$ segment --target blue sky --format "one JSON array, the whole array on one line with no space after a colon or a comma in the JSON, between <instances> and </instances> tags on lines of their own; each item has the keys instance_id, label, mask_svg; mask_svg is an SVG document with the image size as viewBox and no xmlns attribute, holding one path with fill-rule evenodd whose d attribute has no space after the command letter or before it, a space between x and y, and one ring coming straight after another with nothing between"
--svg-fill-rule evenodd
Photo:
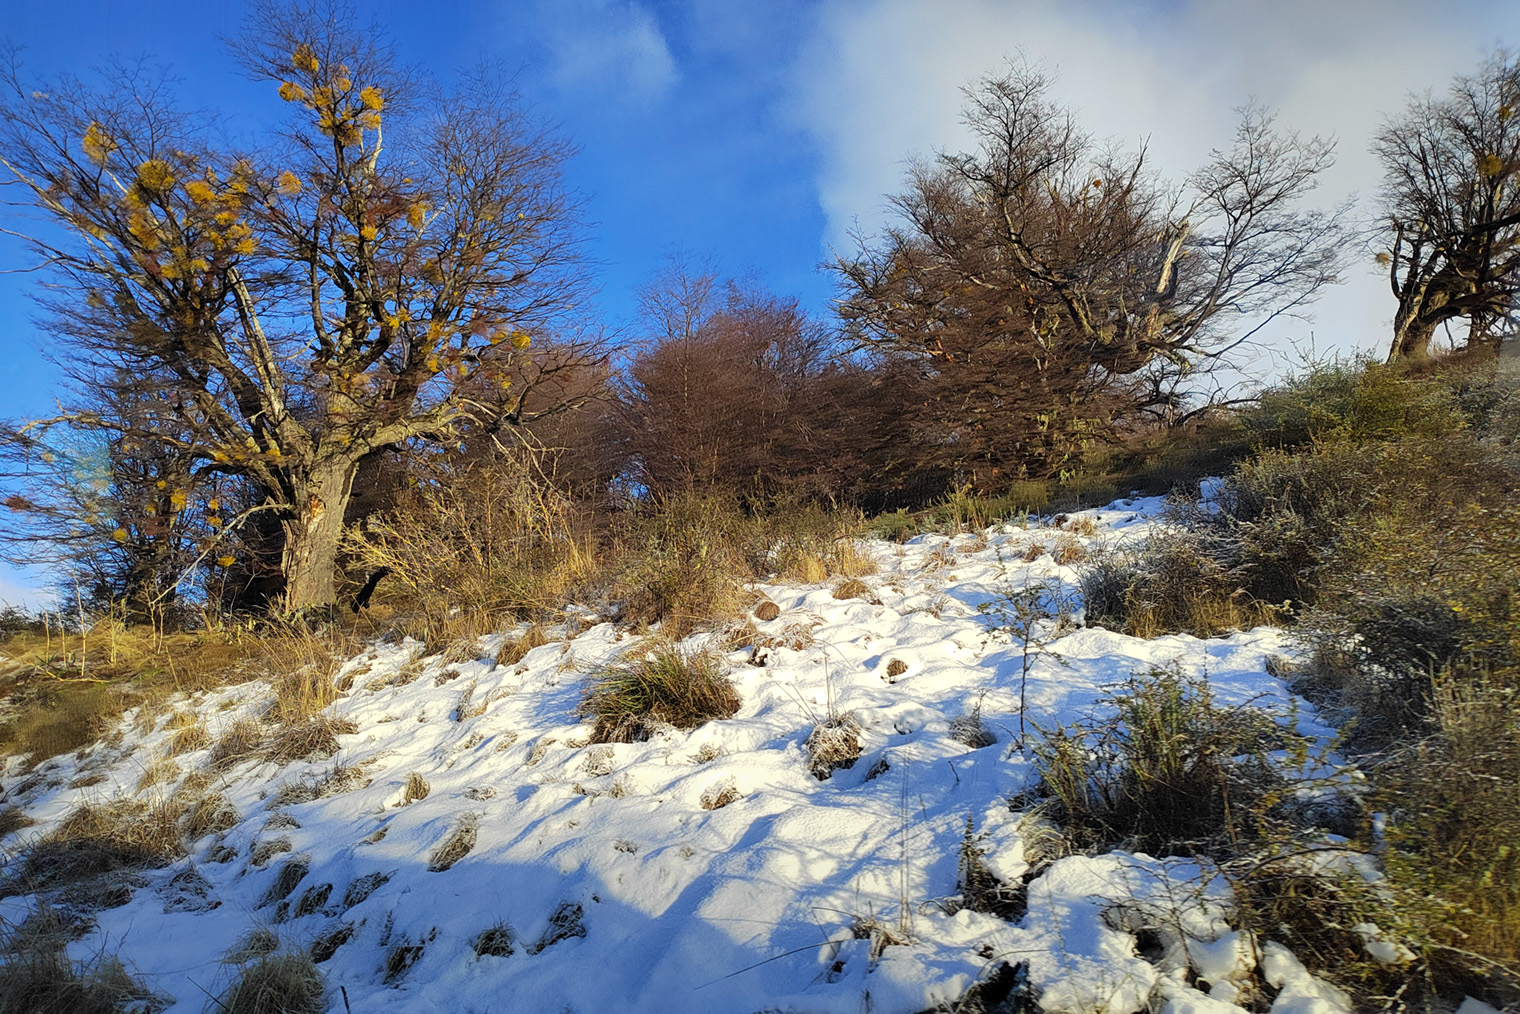
<instances>
[{"instance_id":1,"label":"blue sky","mask_svg":"<svg viewBox=\"0 0 1520 1014\"><path fill-rule=\"evenodd\" d=\"M1056 92L1092 131L1133 145L1143 140L1160 169L1178 177L1230 138L1235 109L1252 97L1279 109L1281 124L1339 138L1339 161L1322 188L1327 201L1377 187L1367 142L1382 116L1398 111L1410 92L1443 86L1499 45L1520 45L1520 4L1495 0L1275 0L1108 2L1073 0L534 0L501 2L378 0L356 6L388 28L402 57L447 79L455 69L493 58L512 70L530 107L580 147L568 176L588 202L590 253L598 265L601 311L613 326L631 326L636 293L671 253L709 259L724 274L748 276L826 316L834 283L819 267L855 225L878 228L907 156L961 143L958 86L1018 55L1056 74ZM86 70L111 53L160 56L183 80L182 95L223 112L222 123L232 133L256 133L269 102L232 69L218 37L237 33L245 13L238 0L54 1L1 4L0 34L23 46L25 62L38 74ZM1381 347L1393 307L1385 284L1364 265L1320 303L1315 323L1280 328L1258 370L1279 365L1295 343L1346 351ZM29 323L36 274L0 273L0 417L30 417L52 408L55 376L38 351L46 340ZM0 235L0 271L26 266L15 241Z\"/></svg>"}]
</instances>

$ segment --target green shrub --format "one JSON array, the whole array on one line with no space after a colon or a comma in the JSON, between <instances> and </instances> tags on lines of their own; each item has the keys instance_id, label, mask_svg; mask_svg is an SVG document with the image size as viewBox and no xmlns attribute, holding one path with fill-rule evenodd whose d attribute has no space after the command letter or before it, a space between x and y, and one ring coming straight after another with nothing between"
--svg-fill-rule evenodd
<instances>
[{"instance_id":1,"label":"green shrub","mask_svg":"<svg viewBox=\"0 0 1520 1014\"><path fill-rule=\"evenodd\" d=\"M1464 672L1458 666L1437 682L1432 701L1434 732L1413 746L1400 751L1378 769L1374 804L1392 814L1386 863L1390 880L1400 891L1404 922L1412 927L1432 968L1448 979L1507 985L1511 1003L1520 995L1520 887L1520 671Z\"/></svg>"},{"instance_id":2,"label":"green shrub","mask_svg":"<svg viewBox=\"0 0 1520 1014\"><path fill-rule=\"evenodd\" d=\"M741 702L732 680L728 677L718 656L705 652L685 652L669 645L642 657L597 671L581 705L582 712L594 719L592 742L632 742L646 739L659 723L688 731L711 720L733 717Z\"/></svg>"},{"instance_id":3,"label":"green shrub","mask_svg":"<svg viewBox=\"0 0 1520 1014\"><path fill-rule=\"evenodd\" d=\"M1365 358L1314 363L1262 393L1257 406L1241 418L1257 447L1292 450L1331 440L1355 443L1411 437L1439 437L1465 428L1468 421L1451 386L1435 376L1413 377L1400 365L1383 365Z\"/></svg>"},{"instance_id":4,"label":"green shrub","mask_svg":"<svg viewBox=\"0 0 1520 1014\"><path fill-rule=\"evenodd\" d=\"M906 542L920 532L918 520L904 508L879 515L870 521L868 527L872 534L885 541L900 543Z\"/></svg>"},{"instance_id":5,"label":"green shrub","mask_svg":"<svg viewBox=\"0 0 1520 1014\"><path fill-rule=\"evenodd\" d=\"M1155 668L1133 676L1098 704L1097 714L1074 725L1041 732L1034 746L1042 793L1052 801L1052 816L1081 847L1123 847L1160 856L1233 849L1253 837L1269 808L1279 802L1290 781L1268 753L1285 750L1300 766L1307 757L1308 743L1278 716L1259 708L1217 706L1206 679L1186 675L1174 668Z\"/></svg>"}]
</instances>

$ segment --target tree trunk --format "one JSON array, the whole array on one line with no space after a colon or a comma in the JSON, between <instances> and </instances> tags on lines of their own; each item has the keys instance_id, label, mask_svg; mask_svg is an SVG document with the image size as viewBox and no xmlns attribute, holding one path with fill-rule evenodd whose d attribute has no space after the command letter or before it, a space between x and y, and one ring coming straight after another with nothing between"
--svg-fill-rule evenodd
<instances>
[{"instance_id":1,"label":"tree trunk","mask_svg":"<svg viewBox=\"0 0 1520 1014\"><path fill-rule=\"evenodd\" d=\"M1394 338L1387 361L1391 363L1397 360L1418 361L1428 358L1436 326L1435 322L1422 318L1417 311L1406 315L1402 311L1395 319Z\"/></svg>"},{"instance_id":2,"label":"tree trunk","mask_svg":"<svg viewBox=\"0 0 1520 1014\"><path fill-rule=\"evenodd\" d=\"M304 503L297 502L295 517L283 523L285 541L282 562L285 585L284 606L287 612L335 604L337 597L336 572L344 519L356 470L356 462L341 459L320 464L310 472L304 487Z\"/></svg>"}]
</instances>

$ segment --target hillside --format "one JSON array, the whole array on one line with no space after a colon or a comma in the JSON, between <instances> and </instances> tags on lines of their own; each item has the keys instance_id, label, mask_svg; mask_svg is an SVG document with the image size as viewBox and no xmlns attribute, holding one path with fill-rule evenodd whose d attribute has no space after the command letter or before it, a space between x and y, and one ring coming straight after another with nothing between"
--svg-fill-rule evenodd
<instances>
[{"instance_id":1,"label":"hillside","mask_svg":"<svg viewBox=\"0 0 1520 1014\"><path fill-rule=\"evenodd\" d=\"M1039 781L1036 732L1092 715L1125 678L1160 668L1207 678L1219 704L1276 709L1319 743L1333 735L1266 667L1288 644L1273 627L1204 640L1181 634L1143 640L1083 624L1075 559L1144 539L1164 522L1157 498L979 533L864 544L877 569L857 587L763 583L754 590L780 607L777 617L686 638L679 649L720 651L742 701L735 716L686 731L665 727L641 742L594 745L578 706L603 667L641 653L653 641L587 615L506 665L495 659L517 630L482 639L468 657L427 655L419 642L378 643L337 670L336 752L282 764L229 751L227 736L270 710L276 690L259 681L180 700L151 720L127 719L108 740L25 773L19 758L8 761L0 802L37 822L7 835L3 921L13 927L44 909L74 928L69 954L79 960L112 954L172 1012L204 1010L260 952L311 950L326 981L325 1009L361 1011L915 1011L1007 1009L1032 996L1045 1011L1223 1013L1239 1002L1278 1014L1331 1014L1349 1003L1336 989L1307 974L1283 945L1238 932L1230 886L1209 863L1126 851L1070 853L1032 795ZM205 831L182 858L96 874L55 845L62 821L82 804L123 809L122 799L155 804L208 797L187 817ZM809 733L832 717L858 725L859 758L819 779L810 770ZM1019 709L1025 645L1009 633L1008 603L1042 582L1048 610L1033 630L1022 745ZM165 764L188 714L201 717L209 734Z\"/></svg>"}]
</instances>

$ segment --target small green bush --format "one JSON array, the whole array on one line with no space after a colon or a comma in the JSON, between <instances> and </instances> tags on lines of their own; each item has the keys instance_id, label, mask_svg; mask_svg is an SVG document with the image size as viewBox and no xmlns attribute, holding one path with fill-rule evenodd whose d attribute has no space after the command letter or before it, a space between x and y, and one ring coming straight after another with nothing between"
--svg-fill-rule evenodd
<instances>
[{"instance_id":1,"label":"small green bush","mask_svg":"<svg viewBox=\"0 0 1520 1014\"><path fill-rule=\"evenodd\" d=\"M1465 428L1468 421L1451 386L1438 377L1412 377L1402 365L1385 365L1363 358L1316 363L1289 377L1262 394L1256 407L1241 418L1258 447L1292 450L1327 441L1359 443L1415 437L1439 437Z\"/></svg>"},{"instance_id":2,"label":"small green bush","mask_svg":"<svg viewBox=\"0 0 1520 1014\"><path fill-rule=\"evenodd\" d=\"M669 645L634 660L596 672L581 705L582 713L594 719L592 742L632 742L646 739L658 723L689 731L711 720L731 718L742 702L719 657L707 652L685 652Z\"/></svg>"},{"instance_id":3,"label":"small green bush","mask_svg":"<svg viewBox=\"0 0 1520 1014\"><path fill-rule=\"evenodd\" d=\"M904 508L879 515L870 521L868 527L872 534L885 541L904 543L921 532L917 519Z\"/></svg>"},{"instance_id":4,"label":"small green bush","mask_svg":"<svg viewBox=\"0 0 1520 1014\"><path fill-rule=\"evenodd\" d=\"M1505 1003L1520 999L1520 874L1520 671L1464 672L1459 665L1436 683L1432 703L1434 733L1397 753L1378 769L1374 805L1392 814L1386 865L1391 882L1399 888L1405 921L1415 928L1432 967L1453 979L1501 982L1512 991Z\"/></svg>"},{"instance_id":5,"label":"small green bush","mask_svg":"<svg viewBox=\"0 0 1520 1014\"><path fill-rule=\"evenodd\" d=\"M1206 679L1187 675L1175 668L1153 668L1133 676L1098 704L1098 714L1076 724L1041 732L1034 746L1042 793L1052 801L1052 817L1082 847L1123 847L1159 856L1228 850L1253 837L1270 808L1281 799L1290 779L1267 754L1283 750L1300 765L1307 758L1308 742L1275 715L1257 707L1218 707Z\"/></svg>"}]
</instances>

